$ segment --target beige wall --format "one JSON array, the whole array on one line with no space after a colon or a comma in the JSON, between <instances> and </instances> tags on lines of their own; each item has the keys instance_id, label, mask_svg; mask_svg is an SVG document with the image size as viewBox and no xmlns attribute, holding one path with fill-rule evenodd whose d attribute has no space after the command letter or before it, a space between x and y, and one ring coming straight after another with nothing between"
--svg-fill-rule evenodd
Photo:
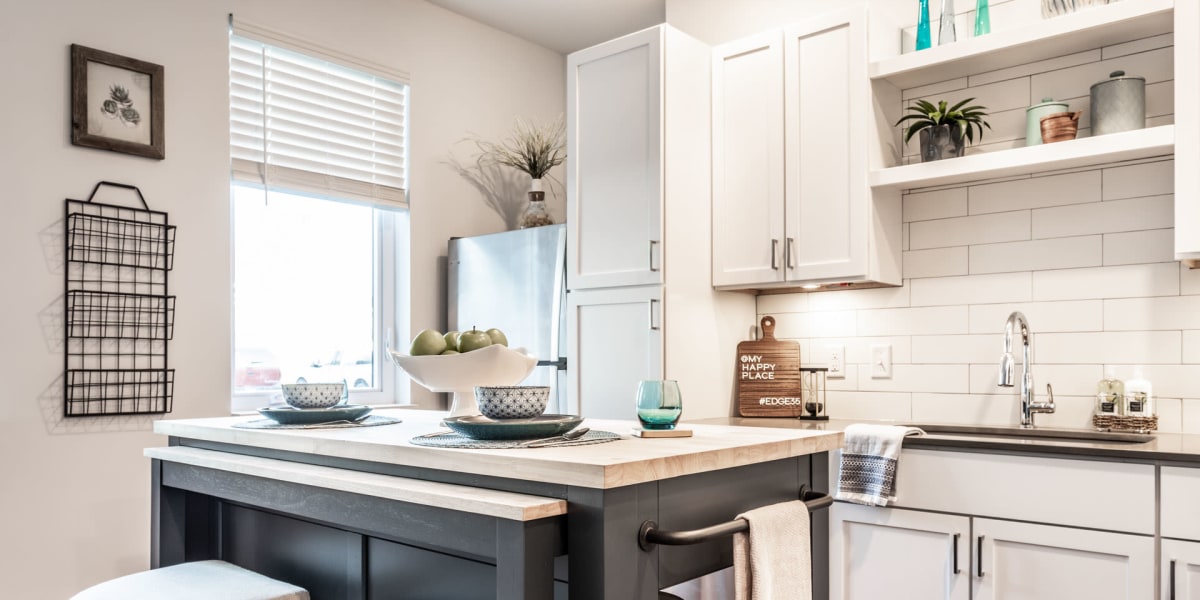
<instances>
[{"instance_id":1,"label":"beige wall","mask_svg":"<svg viewBox=\"0 0 1200 600\"><path fill-rule=\"evenodd\" d=\"M227 414L230 384L230 238L228 188L227 14L411 74L413 263L412 326L442 326L441 278L434 268L449 236L493 232L504 226L466 183L439 162L468 131L495 138L507 132L515 116L549 119L563 112L563 57L420 1L219 0L202 2L45 0L5 4L4 35L0 37L0 81L4 82L7 106L0 162L4 209L0 221L0 256L5 290L0 313L0 574L5 598L58 600L96 582L149 566L149 469L140 449L166 442L151 432L151 417L62 418L62 199L84 197L98 179L139 185L152 208L167 211L179 230L171 293L178 296L178 314L169 356L177 371L173 419ZM69 44L76 43L164 65L166 86L166 159L161 161L72 146L69 141ZM565 213L561 201L551 207L559 219Z\"/></svg>"}]
</instances>

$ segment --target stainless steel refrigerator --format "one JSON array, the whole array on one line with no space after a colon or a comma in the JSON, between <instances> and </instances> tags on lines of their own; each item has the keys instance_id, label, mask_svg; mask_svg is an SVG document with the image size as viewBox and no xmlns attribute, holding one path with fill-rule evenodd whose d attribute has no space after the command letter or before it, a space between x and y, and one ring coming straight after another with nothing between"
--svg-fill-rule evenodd
<instances>
[{"instance_id":1,"label":"stainless steel refrigerator","mask_svg":"<svg viewBox=\"0 0 1200 600\"><path fill-rule=\"evenodd\" d=\"M451 239L448 244L447 311L448 329L460 331L476 327L482 330L495 327L504 331L511 347L522 347L538 358L538 365L521 385L549 385L552 389L546 413L562 414L567 410L566 386L566 279L565 275L566 225L559 224L486 235Z\"/></svg>"}]
</instances>

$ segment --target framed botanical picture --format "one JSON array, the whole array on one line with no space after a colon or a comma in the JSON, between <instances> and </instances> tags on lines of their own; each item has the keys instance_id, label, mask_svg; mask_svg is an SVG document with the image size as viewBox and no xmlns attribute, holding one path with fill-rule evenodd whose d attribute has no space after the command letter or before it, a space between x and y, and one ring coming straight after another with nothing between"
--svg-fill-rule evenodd
<instances>
[{"instance_id":1,"label":"framed botanical picture","mask_svg":"<svg viewBox=\"0 0 1200 600\"><path fill-rule=\"evenodd\" d=\"M160 159L165 158L164 137L164 70L162 66L74 44L71 49L72 113L72 144Z\"/></svg>"}]
</instances>

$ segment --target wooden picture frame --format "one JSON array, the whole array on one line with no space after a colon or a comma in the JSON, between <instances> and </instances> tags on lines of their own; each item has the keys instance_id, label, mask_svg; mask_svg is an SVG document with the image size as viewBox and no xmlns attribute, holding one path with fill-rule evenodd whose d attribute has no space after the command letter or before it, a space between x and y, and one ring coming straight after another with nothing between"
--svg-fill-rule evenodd
<instances>
[{"instance_id":1,"label":"wooden picture frame","mask_svg":"<svg viewBox=\"0 0 1200 600\"><path fill-rule=\"evenodd\" d=\"M164 70L162 66L78 45L71 44L72 144L159 159L165 158L164 109Z\"/></svg>"}]
</instances>

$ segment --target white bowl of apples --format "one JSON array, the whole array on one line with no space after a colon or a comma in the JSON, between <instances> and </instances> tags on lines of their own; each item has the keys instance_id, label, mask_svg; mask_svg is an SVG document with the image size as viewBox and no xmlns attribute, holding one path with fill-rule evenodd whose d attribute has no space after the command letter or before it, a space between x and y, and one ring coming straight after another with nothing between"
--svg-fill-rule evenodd
<instances>
[{"instance_id":1,"label":"white bowl of apples","mask_svg":"<svg viewBox=\"0 0 1200 600\"><path fill-rule=\"evenodd\" d=\"M433 392L452 393L451 416L480 415L474 395L475 386L505 386L518 384L532 372L538 361L523 348L509 348L503 333L498 330L481 331L473 329L463 333L453 332L443 334L433 330L424 330L415 337L407 354L388 350L394 362L415 381Z\"/></svg>"}]
</instances>

